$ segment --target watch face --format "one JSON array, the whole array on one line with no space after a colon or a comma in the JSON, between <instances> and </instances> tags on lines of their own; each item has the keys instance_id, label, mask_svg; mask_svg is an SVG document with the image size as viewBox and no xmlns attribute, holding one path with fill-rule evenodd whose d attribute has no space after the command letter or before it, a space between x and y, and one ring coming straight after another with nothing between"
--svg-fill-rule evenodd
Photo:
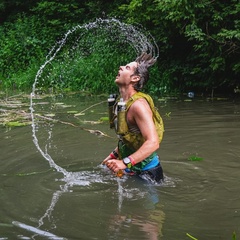
<instances>
[{"instance_id":1,"label":"watch face","mask_svg":"<svg viewBox=\"0 0 240 240\"><path fill-rule=\"evenodd\" d=\"M123 161L125 165L127 165L132 162L130 160L129 158L124 158Z\"/></svg>"},{"instance_id":2,"label":"watch face","mask_svg":"<svg viewBox=\"0 0 240 240\"><path fill-rule=\"evenodd\" d=\"M124 158L123 160L124 164L128 167L126 168L131 168L132 166L131 162L129 158Z\"/></svg>"}]
</instances>

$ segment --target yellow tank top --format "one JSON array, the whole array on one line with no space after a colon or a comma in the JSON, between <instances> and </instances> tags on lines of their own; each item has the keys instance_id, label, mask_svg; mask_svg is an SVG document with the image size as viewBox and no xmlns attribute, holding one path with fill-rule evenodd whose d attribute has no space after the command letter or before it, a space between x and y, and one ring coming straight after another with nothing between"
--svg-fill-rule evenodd
<instances>
[{"instance_id":1,"label":"yellow tank top","mask_svg":"<svg viewBox=\"0 0 240 240\"><path fill-rule=\"evenodd\" d=\"M141 92L137 92L130 98L126 104L126 114L127 116L127 112L133 103L137 100L141 98L145 98L148 103L150 107L153 114L153 120L155 125L159 140L159 144L161 142L163 137L164 127L162 119L160 115L154 105L152 98L147 94ZM141 133L139 132L132 132L128 130L121 137L122 141L131 149L134 151L138 150L144 142L145 141ZM122 120L117 122L117 124L126 124L126 117L125 119L125 123L121 122Z\"/></svg>"}]
</instances>

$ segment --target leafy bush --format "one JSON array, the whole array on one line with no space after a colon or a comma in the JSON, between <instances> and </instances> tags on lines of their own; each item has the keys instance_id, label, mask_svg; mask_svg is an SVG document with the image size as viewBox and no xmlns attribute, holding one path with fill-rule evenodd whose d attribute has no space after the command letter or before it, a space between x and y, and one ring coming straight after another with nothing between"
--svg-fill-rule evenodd
<instances>
[{"instance_id":1,"label":"leafy bush","mask_svg":"<svg viewBox=\"0 0 240 240\"><path fill-rule=\"evenodd\" d=\"M36 17L27 17L23 14L19 14L17 19L14 23L6 22L0 29L0 67L1 71L0 74L2 78L2 83L4 87L9 87L14 85L20 88L23 86L29 85L32 83L31 78L26 77L28 73L35 69L35 64L40 61L45 57L48 38L47 37L47 31L44 27L42 22Z\"/></svg>"}]
</instances>

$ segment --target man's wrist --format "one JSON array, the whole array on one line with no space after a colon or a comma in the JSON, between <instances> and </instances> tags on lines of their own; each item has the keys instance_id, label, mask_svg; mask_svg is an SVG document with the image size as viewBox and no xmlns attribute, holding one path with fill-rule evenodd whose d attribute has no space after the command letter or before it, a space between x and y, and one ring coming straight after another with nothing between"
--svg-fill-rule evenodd
<instances>
[{"instance_id":1,"label":"man's wrist","mask_svg":"<svg viewBox=\"0 0 240 240\"><path fill-rule=\"evenodd\" d=\"M132 166L136 165L136 163L134 159L132 158L134 157L128 156L129 160L130 159Z\"/></svg>"},{"instance_id":2,"label":"man's wrist","mask_svg":"<svg viewBox=\"0 0 240 240\"><path fill-rule=\"evenodd\" d=\"M129 157L125 157L124 159L123 157L123 162L128 169L130 169L132 166L131 161Z\"/></svg>"},{"instance_id":3,"label":"man's wrist","mask_svg":"<svg viewBox=\"0 0 240 240\"><path fill-rule=\"evenodd\" d=\"M126 167L130 169L131 168L136 164L134 160L131 156L129 156L125 158L124 157L123 162L126 166Z\"/></svg>"},{"instance_id":4,"label":"man's wrist","mask_svg":"<svg viewBox=\"0 0 240 240\"><path fill-rule=\"evenodd\" d=\"M113 159L117 159L119 155L118 154L114 149L110 154L109 156Z\"/></svg>"}]
</instances>

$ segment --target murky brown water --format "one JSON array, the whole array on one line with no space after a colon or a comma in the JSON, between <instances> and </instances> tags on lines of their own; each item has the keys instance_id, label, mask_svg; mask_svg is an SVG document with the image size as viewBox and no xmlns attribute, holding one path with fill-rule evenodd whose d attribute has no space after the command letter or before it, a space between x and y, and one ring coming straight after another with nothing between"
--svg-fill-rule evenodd
<instances>
[{"instance_id":1,"label":"murky brown water","mask_svg":"<svg viewBox=\"0 0 240 240\"><path fill-rule=\"evenodd\" d=\"M134 177L118 179L101 166L101 162L115 146L117 141L113 130L109 130L108 123L95 123L102 117L107 116L107 105L102 103L85 110L94 104L106 99L96 99L89 97L75 97L61 98L54 99L54 104L40 104L35 106L36 112L53 119L58 119L61 123L39 118L36 124L36 134L38 143L44 154L51 157L56 165L60 167L60 171L56 171L38 150L33 142L31 126L8 129L0 126L1 135L0 144L1 153L0 158L0 239L132 239L191 239L186 233L200 240L213 239L231 239L233 231L240 235L240 145L240 104L229 100L209 101L202 99L195 99L191 102L182 100L159 102L160 111L165 123L165 135L159 151L167 182L162 186L152 186ZM89 130L98 130L109 136L101 136L93 134ZM86 114L74 117L72 110ZM195 157L202 158L202 161L191 161L187 159ZM38 100L42 103L49 100ZM56 116L48 115L55 112Z\"/></svg>"}]
</instances>

